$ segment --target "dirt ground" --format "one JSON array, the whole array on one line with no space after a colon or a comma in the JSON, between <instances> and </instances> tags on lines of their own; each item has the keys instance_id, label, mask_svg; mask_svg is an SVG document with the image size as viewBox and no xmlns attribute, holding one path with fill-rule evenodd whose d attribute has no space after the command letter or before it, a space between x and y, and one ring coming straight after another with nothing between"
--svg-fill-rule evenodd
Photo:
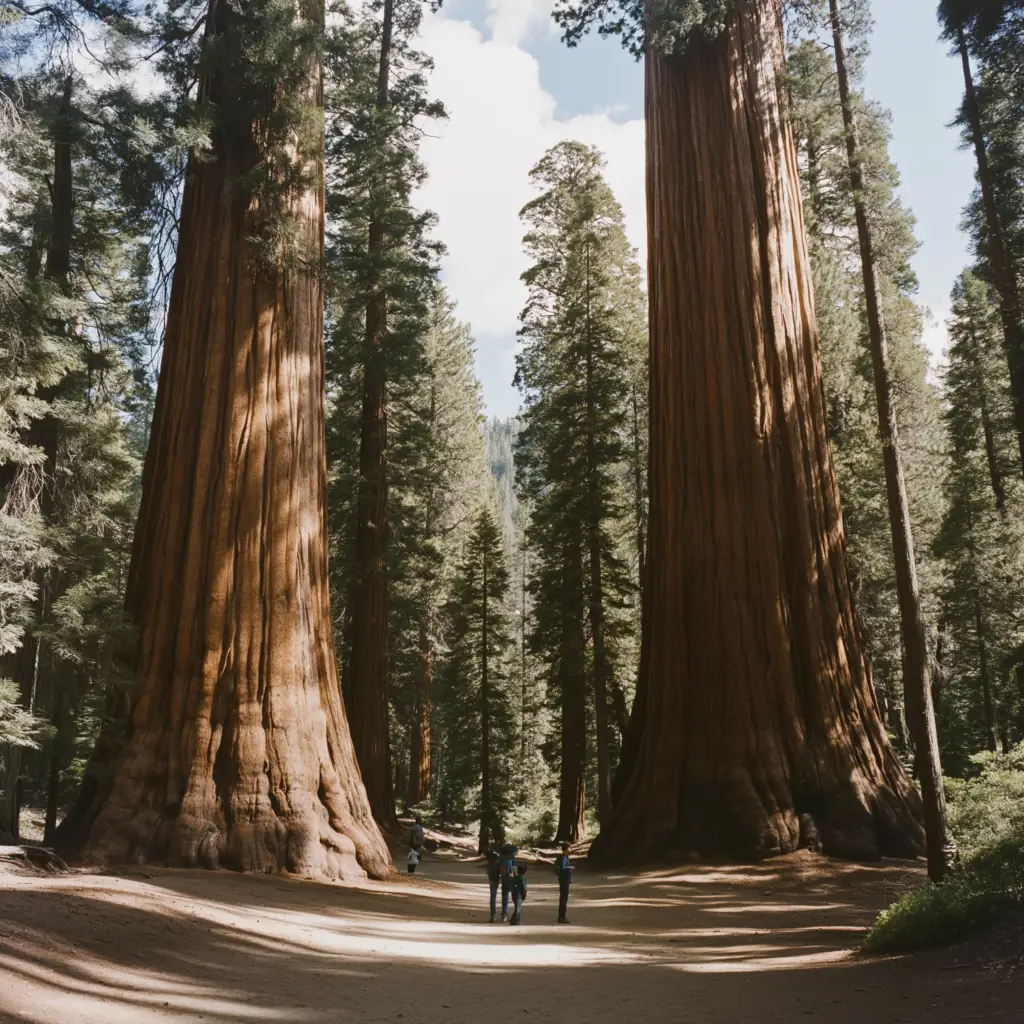
<instances>
[{"instance_id":1,"label":"dirt ground","mask_svg":"<svg viewBox=\"0 0 1024 1024\"><path fill-rule=\"evenodd\" d=\"M549 866L534 865L523 927L488 925L483 867L450 853L424 857L425 875L357 886L327 885L292 879L144 869L115 874L0 878L0 1021L27 1024L181 1024L185 1022L327 1024L501 1024L526 1021L580 1024L787 1024L815 1018L830 1024L950 1024L973 1021L1024 1023L1024 971L1019 928L1009 940L1006 930L957 949L896 960L865 961L850 954L877 911L921 876L907 865L851 866L800 854L753 868L692 866L628 875L578 869L572 892L569 927L555 925L557 890Z\"/></svg>"}]
</instances>

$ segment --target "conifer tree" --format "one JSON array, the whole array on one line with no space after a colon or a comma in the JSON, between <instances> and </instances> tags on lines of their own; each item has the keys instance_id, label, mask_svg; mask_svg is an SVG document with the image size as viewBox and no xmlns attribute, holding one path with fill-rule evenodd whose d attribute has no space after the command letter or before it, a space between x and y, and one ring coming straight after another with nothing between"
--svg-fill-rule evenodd
<instances>
[{"instance_id":1,"label":"conifer tree","mask_svg":"<svg viewBox=\"0 0 1024 1024\"><path fill-rule=\"evenodd\" d=\"M439 248L427 237L432 218L413 209L410 196L424 175L417 156L421 118L440 116L441 108L426 97L425 74L430 62L412 46L421 19L421 0L381 0L358 13L339 7L329 49L328 74L331 91L327 132L329 244L328 261L331 282L330 373L359 395L358 455L345 480L355 493L350 548L345 554L346 692L357 754L376 820L391 824L395 817L390 736L389 575L395 554L391 542L397 512L393 506L394 468L402 463L397 422L426 370L423 351ZM349 430L342 428L330 432L344 444Z\"/></svg>"},{"instance_id":2,"label":"conifer tree","mask_svg":"<svg viewBox=\"0 0 1024 1024\"><path fill-rule=\"evenodd\" d=\"M1014 0L987 0L983 4L967 0L940 0L939 12L946 38L951 41L964 73L965 96L960 119L966 144L974 150L979 193L971 220L978 252L984 255L983 269L998 294L1005 355L1010 377L1020 468L1024 472L1024 303L1021 283L1024 278L1024 200L1020 183L1024 170L1024 77L1021 69L1024 58L1024 6ZM971 61L972 49L981 62L981 86L975 84Z\"/></svg>"},{"instance_id":3,"label":"conifer tree","mask_svg":"<svg viewBox=\"0 0 1024 1024\"><path fill-rule=\"evenodd\" d=\"M403 414L414 419L414 428L402 432L411 441L397 450L402 470L395 505L397 509L392 580L392 619L389 629L393 651L392 674L396 698L404 698L404 715L397 716L408 726L408 782L405 793L407 804L419 804L432 795L431 725L432 677L442 631L442 609L452 586L456 563L473 525L473 512L486 495L484 441L480 428L482 399L473 368L473 340L468 326L455 320L455 307L440 288L432 299L424 342L425 371L416 397Z\"/></svg>"},{"instance_id":4,"label":"conifer tree","mask_svg":"<svg viewBox=\"0 0 1024 1024\"><path fill-rule=\"evenodd\" d=\"M21 578L14 590L26 598L12 621L28 627L25 637L7 636L2 674L10 673L23 706L50 719L49 739L36 764L26 764L29 776L43 777L47 840L52 838L62 774L76 738L72 723L83 702L109 682L111 659L122 661L130 642L120 612L139 470L130 421L147 405L148 387L140 358L149 338L149 189L154 183L154 159L133 149L142 105L124 88L95 92L75 67L71 42L62 58L20 79L21 117L17 135L4 140L5 216L0 240L4 298L0 329L4 384L0 416L7 443L0 446L0 536L12 559L4 567ZM13 748L7 751L1 831L18 834L18 779L23 757ZM35 26L53 42L76 29L63 21L57 26Z\"/></svg>"},{"instance_id":5,"label":"conifer tree","mask_svg":"<svg viewBox=\"0 0 1024 1024\"><path fill-rule=\"evenodd\" d=\"M511 637L506 611L509 577L501 531L492 510L485 506L478 512L445 611L448 622L448 650L442 675L440 710L447 742L440 806L445 814L459 820L480 819L479 850L484 853L490 845L504 842L507 817L514 798L513 759L515 740L513 680L509 664Z\"/></svg>"},{"instance_id":6,"label":"conifer tree","mask_svg":"<svg viewBox=\"0 0 1024 1024\"><path fill-rule=\"evenodd\" d=\"M874 393L874 385L844 124L832 53L814 35L793 44L787 69L798 145L802 151L801 172L817 307L830 440L844 509L851 579L881 705L892 734L901 749L910 747L905 712L896 577ZM888 157L889 116L852 87L849 100L856 112L861 141L862 199L874 231L875 257L889 351L894 403L900 435L925 619L933 626L940 620L938 593L942 585L942 565L931 547L945 509L940 474L935 471L946 455L939 396L928 375L928 354L922 342L922 313L912 300L918 285L910 262L917 249L913 218L896 196L899 174ZM850 80L856 84L863 54L866 6L858 5L851 14Z\"/></svg>"},{"instance_id":7,"label":"conifer tree","mask_svg":"<svg viewBox=\"0 0 1024 1024\"><path fill-rule=\"evenodd\" d=\"M534 596L537 620L560 616L561 629L545 643L545 627L537 631L536 646L549 668L549 689L561 701L561 800L559 838L575 841L581 828L586 757L586 706L588 690L593 694L596 724L598 811L603 821L610 814L613 744L610 719L613 689L621 689L616 614L634 587L620 549L621 537L637 527L622 485L638 452L628 453L632 388L630 352L639 300L639 272L624 233L621 210L601 175L603 159L596 150L569 141L551 149L530 174L541 194L521 212L529 230L523 242L534 264L524 275L530 298L521 316L523 349L517 358L517 383L524 397L523 430L518 447L523 493L529 497L532 517L527 537L537 559ZM569 609L584 613L570 618Z\"/></svg>"},{"instance_id":8,"label":"conifer tree","mask_svg":"<svg viewBox=\"0 0 1024 1024\"><path fill-rule=\"evenodd\" d=\"M1016 471L1016 446L1012 399L1002 346L1003 334L997 301L993 302L988 283L968 269L954 286L948 362L944 372L947 426L952 445L946 483L950 501L936 546L948 565L948 578L941 599L949 639L940 722L944 749L953 771L967 767L969 756L982 747L995 751L1000 744L1007 746L1018 738L1019 695L1011 684L1012 653L1024 640L1024 531L1022 527L1022 487Z\"/></svg>"},{"instance_id":9,"label":"conifer tree","mask_svg":"<svg viewBox=\"0 0 1024 1024\"><path fill-rule=\"evenodd\" d=\"M903 649L904 683L909 722L916 746L916 760L925 809L929 875L936 882L941 880L952 860L951 841L946 820L945 797L934 708L927 631L920 588L897 417L879 271L876 261L874 235L864 198L864 178L861 141L853 99L840 0L829 0L829 12L846 140L849 171L859 243L866 312L886 484L886 494L895 561Z\"/></svg>"}]
</instances>

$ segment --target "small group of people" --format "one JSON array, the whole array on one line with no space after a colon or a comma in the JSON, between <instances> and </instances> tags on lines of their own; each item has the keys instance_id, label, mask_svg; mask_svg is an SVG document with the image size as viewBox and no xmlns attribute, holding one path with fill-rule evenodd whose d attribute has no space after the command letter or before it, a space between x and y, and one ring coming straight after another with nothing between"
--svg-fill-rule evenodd
<instances>
[{"instance_id":1,"label":"small group of people","mask_svg":"<svg viewBox=\"0 0 1024 1024\"><path fill-rule=\"evenodd\" d=\"M527 864L517 862L518 848L511 844L507 844L500 849L490 848L487 854L487 868L490 896L490 923L497 922L497 892L500 884L502 894L501 921L515 926L523 923L523 905L527 897ZM569 857L570 847L568 843L562 843L561 854L556 858L555 872L559 882L559 899L558 924L568 924L567 909L571 877L574 870ZM510 899L514 908L510 919L508 912Z\"/></svg>"}]
</instances>

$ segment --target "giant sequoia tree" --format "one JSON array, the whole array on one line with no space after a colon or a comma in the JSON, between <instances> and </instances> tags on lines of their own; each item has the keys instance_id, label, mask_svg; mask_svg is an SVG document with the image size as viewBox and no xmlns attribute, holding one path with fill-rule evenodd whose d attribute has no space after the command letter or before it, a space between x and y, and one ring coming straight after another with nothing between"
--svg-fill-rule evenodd
<instances>
[{"instance_id":1,"label":"giant sequoia tree","mask_svg":"<svg viewBox=\"0 0 1024 1024\"><path fill-rule=\"evenodd\" d=\"M641 677L622 794L594 852L607 859L640 858L677 846L741 856L761 856L795 849L813 822L827 852L856 858L921 848L920 801L891 748L879 716L867 662L856 625L845 561L842 516L829 449L795 147L780 82L784 63L781 0L682 1L644 25L641 12L598 5L561 11L570 42L595 20L647 51L648 224L650 280L650 513Z\"/></svg>"},{"instance_id":2,"label":"giant sequoia tree","mask_svg":"<svg viewBox=\"0 0 1024 1024\"><path fill-rule=\"evenodd\" d=\"M210 151L190 160L159 386L128 590L128 606L138 623L138 698L130 743L90 835L87 852L94 860L138 860L336 877L389 871L388 854L371 816L350 740L334 657L328 594L324 492L322 302L319 273L323 242L321 75L322 5L264 0L240 8L211 0L199 101L211 124Z\"/></svg>"}]
</instances>

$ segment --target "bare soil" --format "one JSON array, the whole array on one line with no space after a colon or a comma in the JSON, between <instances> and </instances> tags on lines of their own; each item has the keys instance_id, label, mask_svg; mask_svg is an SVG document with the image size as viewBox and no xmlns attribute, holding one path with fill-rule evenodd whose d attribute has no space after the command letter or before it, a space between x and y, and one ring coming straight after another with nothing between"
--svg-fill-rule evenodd
<instances>
[{"instance_id":1,"label":"bare soil","mask_svg":"<svg viewBox=\"0 0 1024 1024\"><path fill-rule=\"evenodd\" d=\"M688 866L629 875L595 871L581 864L573 885L569 927L555 925L557 890L547 865L533 865L523 927L488 925L483 867L454 851L424 856L424 874L355 886L217 872L134 869L111 875L0 876L0 1021L39 1024L177 1024L187 1022L325 1024L502 1024L513 1021L564 1021L573 1024L786 1024L814 1019L834 1024L938 1024L1024 1022L1024 968L1017 924L956 949L900 959L867 961L851 954L878 910L922 876L919 868L891 863L869 868L802 854L751 867Z\"/></svg>"}]
</instances>

